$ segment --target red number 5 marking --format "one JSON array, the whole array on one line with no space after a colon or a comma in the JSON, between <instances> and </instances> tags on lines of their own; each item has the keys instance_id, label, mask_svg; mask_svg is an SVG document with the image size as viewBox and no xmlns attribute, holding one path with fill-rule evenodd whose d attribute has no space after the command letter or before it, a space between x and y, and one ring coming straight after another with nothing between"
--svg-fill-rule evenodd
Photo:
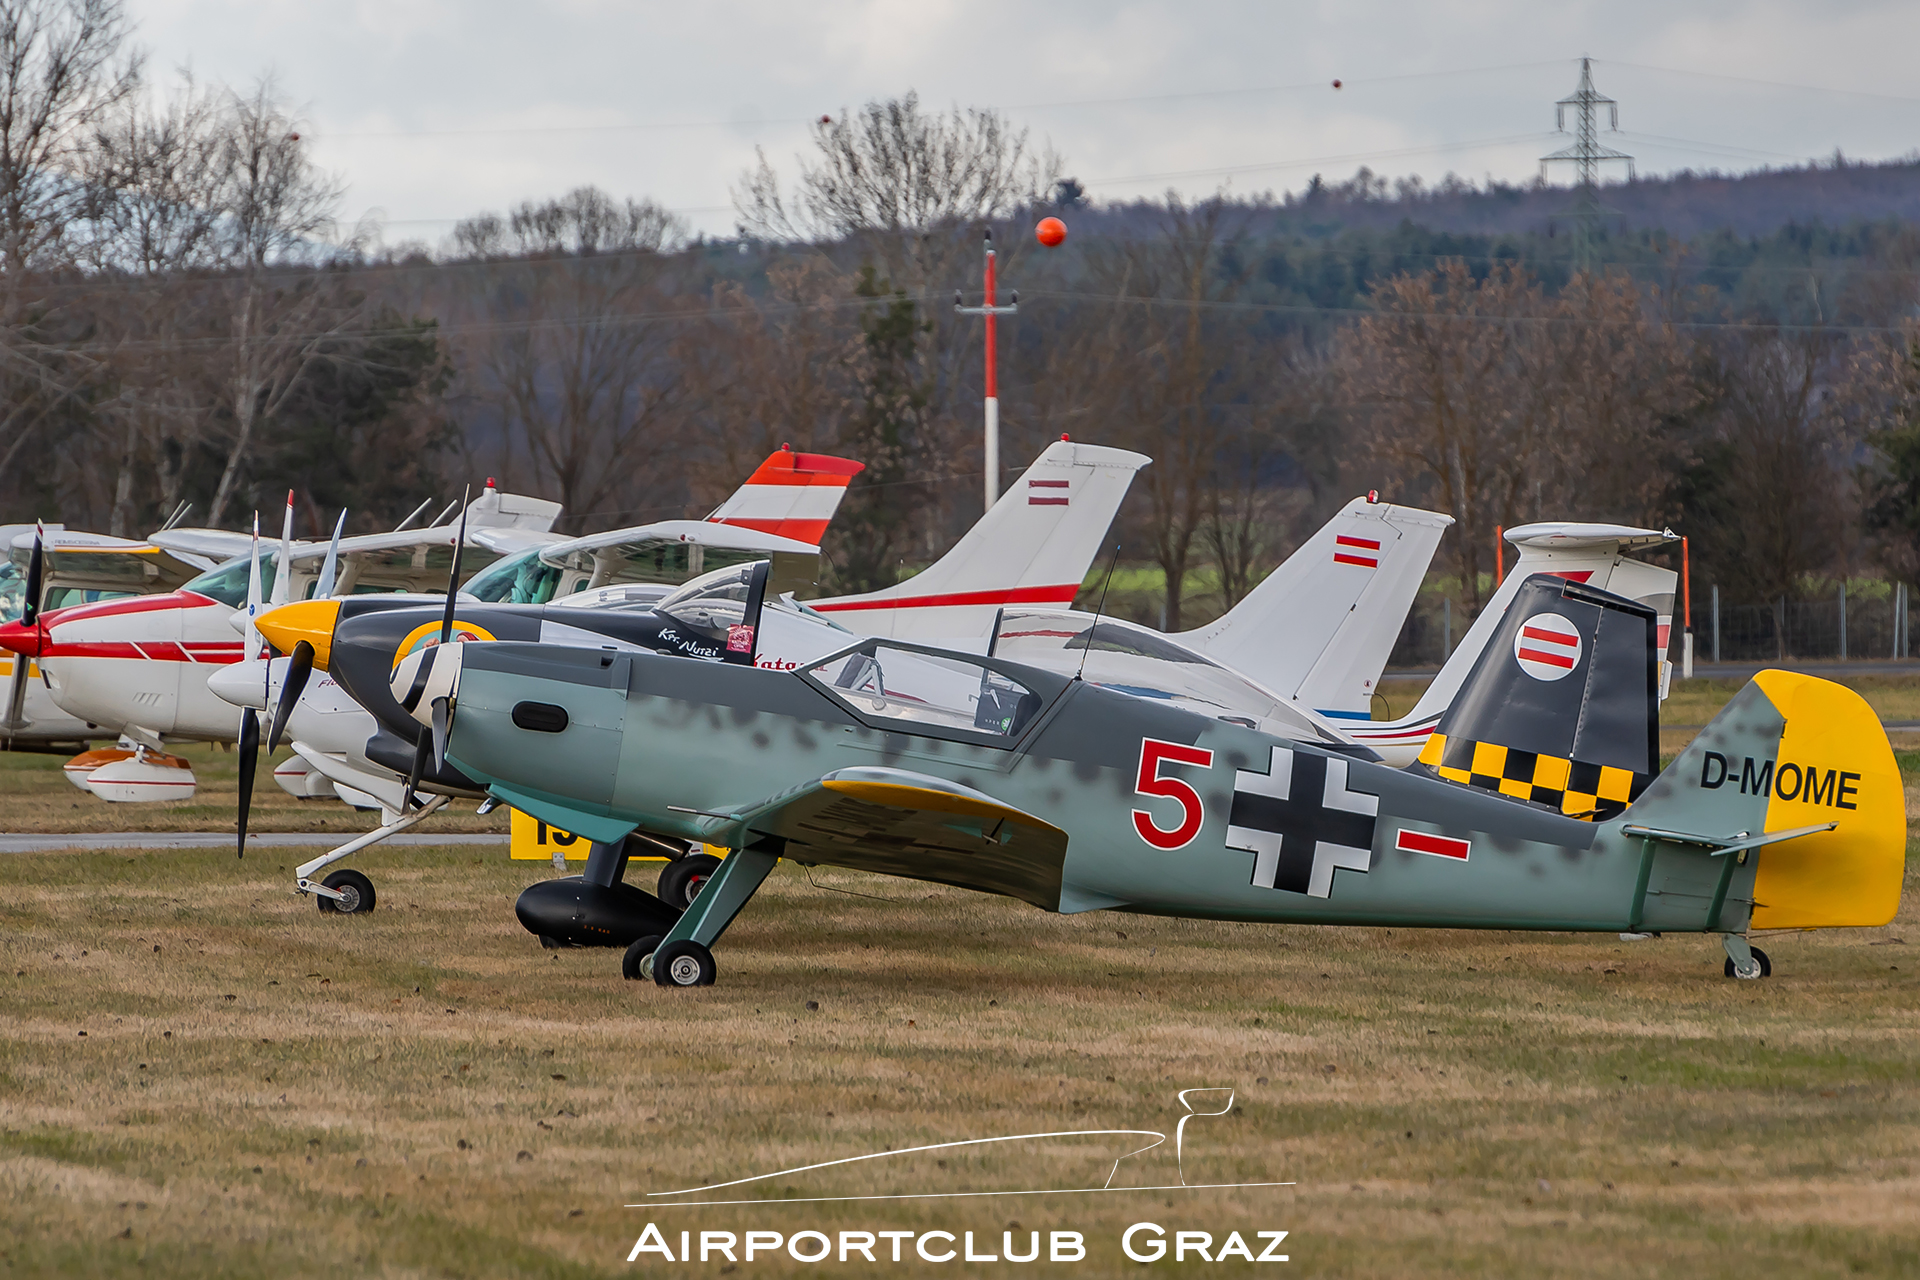
<instances>
[{"instance_id":1,"label":"red number 5 marking","mask_svg":"<svg viewBox=\"0 0 1920 1280\"><path fill-rule=\"evenodd\" d=\"M1178 826L1170 830L1159 827L1150 811L1132 809L1133 824L1141 838L1158 849L1173 850L1185 846L1197 836L1205 817L1202 799L1192 786L1176 778L1163 778L1158 774L1163 763L1210 767L1213 757L1212 750L1149 739L1143 739L1136 788L1136 793L1178 800L1182 810L1182 818Z\"/></svg>"}]
</instances>

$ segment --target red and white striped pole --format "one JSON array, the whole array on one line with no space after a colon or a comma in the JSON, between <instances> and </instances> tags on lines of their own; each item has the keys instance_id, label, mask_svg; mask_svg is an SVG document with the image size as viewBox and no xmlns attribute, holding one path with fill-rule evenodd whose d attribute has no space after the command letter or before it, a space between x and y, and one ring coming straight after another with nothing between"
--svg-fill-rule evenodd
<instances>
[{"instance_id":1,"label":"red and white striped pole","mask_svg":"<svg viewBox=\"0 0 1920 1280\"><path fill-rule=\"evenodd\" d=\"M984 389L984 507L990 511L999 498L999 421L996 358L996 316L1017 313L1018 292L1013 293L1010 305L996 306L996 258L990 229L985 232L984 301L982 307L963 306L961 291L955 292L955 311L960 314L982 316L984 320L985 370Z\"/></svg>"}]
</instances>

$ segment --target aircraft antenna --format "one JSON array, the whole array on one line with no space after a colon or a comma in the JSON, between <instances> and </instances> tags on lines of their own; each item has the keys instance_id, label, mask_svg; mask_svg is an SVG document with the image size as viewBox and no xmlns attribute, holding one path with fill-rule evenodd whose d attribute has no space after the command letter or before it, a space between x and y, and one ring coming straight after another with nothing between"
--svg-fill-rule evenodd
<instances>
[{"instance_id":1,"label":"aircraft antenna","mask_svg":"<svg viewBox=\"0 0 1920 1280\"><path fill-rule=\"evenodd\" d=\"M1099 622L1104 610L1104 603L1113 574L1117 566L1117 558L1120 551L1120 543L1115 544L1094 617L1094 621L1087 634L1087 641L1075 679L1083 678L1085 665L1093 647Z\"/></svg>"},{"instance_id":2,"label":"aircraft antenna","mask_svg":"<svg viewBox=\"0 0 1920 1280\"><path fill-rule=\"evenodd\" d=\"M1595 225L1605 215L1619 212L1602 204L1597 196L1597 170L1602 161L1625 161L1628 181L1634 180L1633 156L1597 143L1596 112L1602 105L1610 111L1610 130L1618 130L1618 102L1597 92L1592 82L1589 58L1582 57L1579 83L1573 94L1556 103L1556 130L1566 132L1565 117L1568 106L1575 109L1574 143L1540 159L1542 181L1546 179L1550 163L1573 163L1576 175L1575 202L1570 208L1552 216L1571 219L1574 239L1574 258L1577 269L1591 271Z\"/></svg>"},{"instance_id":3,"label":"aircraft antenna","mask_svg":"<svg viewBox=\"0 0 1920 1280\"><path fill-rule=\"evenodd\" d=\"M429 507L435 499L430 495L392 530L392 532L402 532Z\"/></svg>"}]
</instances>

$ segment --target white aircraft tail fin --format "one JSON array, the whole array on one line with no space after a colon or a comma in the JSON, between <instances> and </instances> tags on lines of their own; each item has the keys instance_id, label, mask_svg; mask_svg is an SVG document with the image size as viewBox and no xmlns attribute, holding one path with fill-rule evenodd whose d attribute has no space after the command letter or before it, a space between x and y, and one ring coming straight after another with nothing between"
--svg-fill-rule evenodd
<instances>
[{"instance_id":1,"label":"white aircraft tail fin","mask_svg":"<svg viewBox=\"0 0 1920 1280\"><path fill-rule=\"evenodd\" d=\"M1175 636L1179 641L1248 676L1296 704L1336 720L1368 720L1375 687L1444 531L1454 523L1450 516L1361 497L1350 502L1229 612L1206 626Z\"/></svg>"},{"instance_id":2,"label":"white aircraft tail fin","mask_svg":"<svg viewBox=\"0 0 1920 1280\"><path fill-rule=\"evenodd\" d=\"M812 602L811 606L862 633L893 637L952 640L986 635L1000 606L1015 604L1069 605L1080 588L1135 474L1152 460L1136 452L1063 440L1052 443L944 557L912 578L881 591Z\"/></svg>"},{"instance_id":3,"label":"white aircraft tail fin","mask_svg":"<svg viewBox=\"0 0 1920 1280\"><path fill-rule=\"evenodd\" d=\"M795 452L785 445L766 459L742 485L706 518L710 521L738 526L818 545L855 476L865 468L860 462L828 455Z\"/></svg>"},{"instance_id":4,"label":"white aircraft tail fin","mask_svg":"<svg viewBox=\"0 0 1920 1280\"><path fill-rule=\"evenodd\" d=\"M1664 698L1670 675L1668 649L1677 574L1671 570L1625 558L1625 552L1656 546L1677 539L1674 533L1608 524L1551 522L1513 527L1504 536L1520 553L1512 568L1411 712L1395 721L1355 724L1344 732L1380 753L1389 763L1404 764L1415 758L1456 696L1522 585L1533 575L1550 574L1647 603L1657 614L1657 644L1661 655L1660 694Z\"/></svg>"}]
</instances>

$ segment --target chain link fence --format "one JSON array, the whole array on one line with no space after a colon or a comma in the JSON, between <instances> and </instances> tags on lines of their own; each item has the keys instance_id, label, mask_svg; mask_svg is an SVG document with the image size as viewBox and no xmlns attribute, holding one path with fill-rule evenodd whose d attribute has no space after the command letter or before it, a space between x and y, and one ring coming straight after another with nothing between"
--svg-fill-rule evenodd
<instances>
[{"instance_id":1,"label":"chain link fence","mask_svg":"<svg viewBox=\"0 0 1920 1280\"><path fill-rule=\"evenodd\" d=\"M1909 632L1914 600L1904 583L1855 582L1832 588L1830 594L1762 603L1729 603L1712 583L1694 592L1694 663L1752 663L1802 659L1891 660L1912 657ZM1404 624L1389 661L1389 670L1433 670L1441 665L1472 623L1459 599L1431 589L1420 593ZM1683 618L1675 617L1675 661L1679 658L1677 635Z\"/></svg>"}]
</instances>

